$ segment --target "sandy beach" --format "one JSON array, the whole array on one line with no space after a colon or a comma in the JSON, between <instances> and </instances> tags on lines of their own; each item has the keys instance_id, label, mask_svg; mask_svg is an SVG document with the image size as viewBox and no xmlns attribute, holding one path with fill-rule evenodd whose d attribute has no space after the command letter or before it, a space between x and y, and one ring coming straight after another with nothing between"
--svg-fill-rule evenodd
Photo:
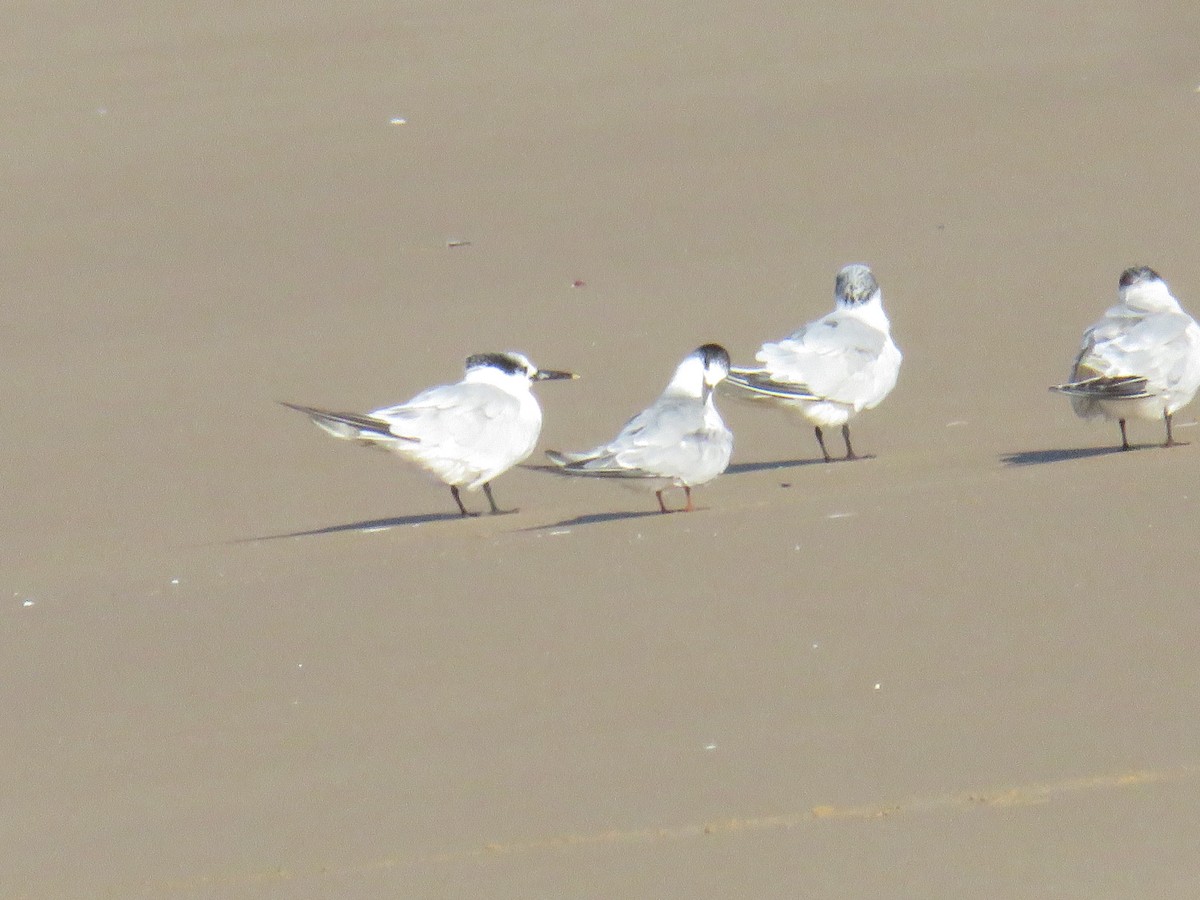
<instances>
[{"instance_id":1,"label":"sandy beach","mask_svg":"<svg viewBox=\"0 0 1200 900\"><path fill-rule=\"evenodd\" d=\"M0 895L7 897L491 897L1115 898L1200 896L1197 536L1200 452L1195 406L1175 417L1183 447L1162 450L1159 424L1131 423L1136 452L1121 454L1116 424L1080 421L1047 387L1066 378L1083 329L1114 301L1122 268L1153 265L1191 312L1200 313L1196 163L1200 146L1200 8L1191 2L767 3L729 9L682 4L416 3L18 4L0 38L6 132L0 339L7 450L0 458L0 702ZM394 459L334 441L276 400L367 411L459 377L467 354L511 348L582 378L537 386L546 418L539 449L594 446L660 392L681 356L706 340L723 343L737 362L831 308L835 272L850 261L872 265L905 362L894 394L851 426L864 462L821 464L811 430L780 414L719 398L736 440L730 472L697 492L697 513L660 516L651 496L521 468L496 479L496 498L517 513L460 520L447 490Z\"/></svg>"}]
</instances>

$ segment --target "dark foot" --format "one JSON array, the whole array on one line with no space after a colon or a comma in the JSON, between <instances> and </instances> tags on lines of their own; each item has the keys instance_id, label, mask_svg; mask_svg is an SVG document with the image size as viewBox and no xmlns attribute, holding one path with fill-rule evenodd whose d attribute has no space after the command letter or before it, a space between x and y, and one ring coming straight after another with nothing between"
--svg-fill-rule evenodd
<instances>
[{"instance_id":1,"label":"dark foot","mask_svg":"<svg viewBox=\"0 0 1200 900\"><path fill-rule=\"evenodd\" d=\"M691 491L689 486L684 486L686 497L686 504L683 511L688 512L693 512L695 508L694 508Z\"/></svg>"},{"instance_id":2,"label":"dark foot","mask_svg":"<svg viewBox=\"0 0 1200 900\"><path fill-rule=\"evenodd\" d=\"M846 449L846 455L844 459L848 461L855 460L860 458L853 450L850 439L848 424L844 424L842 427L842 433Z\"/></svg>"},{"instance_id":3,"label":"dark foot","mask_svg":"<svg viewBox=\"0 0 1200 900\"><path fill-rule=\"evenodd\" d=\"M656 495L660 508L661 513L667 513L671 511L666 507L663 497L663 490L657 490Z\"/></svg>"},{"instance_id":4,"label":"dark foot","mask_svg":"<svg viewBox=\"0 0 1200 900\"><path fill-rule=\"evenodd\" d=\"M483 489L490 506L490 513L493 515L514 513L518 511L516 508L505 510L500 509L496 503L493 496L490 483L484 483Z\"/></svg>"},{"instance_id":5,"label":"dark foot","mask_svg":"<svg viewBox=\"0 0 1200 900\"><path fill-rule=\"evenodd\" d=\"M480 515L477 513L473 513L467 510L461 499L457 486L450 486L451 493L461 513L462 517L474 517Z\"/></svg>"},{"instance_id":6,"label":"dark foot","mask_svg":"<svg viewBox=\"0 0 1200 900\"><path fill-rule=\"evenodd\" d=\"M1166 426L1166 440L1164 447L1185 446L1189 443L1173 439L1172 430L1172 416L1169 414L1164 414L1164 418Z\"/></svg>"},{"instance_id":7,"label":"dark foot","mask_svg":"<svg viewBox=\"0 0 1200 900\"><path fill-rule=\"evenodd\" d=\"M1121 450L1126 451L1133 450L1132 446L1127 442L1126 421L1122 418L1119 423L1121 433L1122 443Z\"/></svg>"},{"instance_id":8,"label":"dark foot","mask_svg":"<svg viewBox=\"0 0 1200 900\"><path fill-rule=\"evenodd\" d=\"M823 438L822 430L819 426L815 426L815 435L821 450L823 456L824 462L828 463L833 461L826 448Z\"/></svg>"}]
</instances>

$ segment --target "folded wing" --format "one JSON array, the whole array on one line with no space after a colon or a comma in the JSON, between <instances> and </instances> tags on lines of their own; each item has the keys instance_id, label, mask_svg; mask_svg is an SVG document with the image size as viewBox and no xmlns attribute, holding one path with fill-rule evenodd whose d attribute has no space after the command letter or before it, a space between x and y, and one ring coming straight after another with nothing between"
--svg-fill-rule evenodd
<instances>
[{"instance_id":1,"label":"folded wing","mask_svg":"<svg viewBox=\"0 0 1200 900\"><path fill-rule=\"evenodd\" d=\"M734 369L728 379L731 383L755 395L786 400L830 400L859 409L873 407L895 386L901 355L884 332L852 316L843 316L835 312L800 329L782 341L764 344L756 358L763 366L756 368Z\"/></svg>"},{"instance_id":2,"label":"folded wing","mask_svg":"<svg viewBox=\"0 0 1200 900\"><path fill-rule=\"evenodd\" d=\"M556 465L572 474L600 477L644 478L679 477L690 471L706 470L712 466L723 470L732 447L732 438L728 433L716 434L707 425L702 405L691 399L660 398L659 402L631 419L611 442L584 452L567 454L548 450L547 457Z\"/></svg>"}]
</instances>

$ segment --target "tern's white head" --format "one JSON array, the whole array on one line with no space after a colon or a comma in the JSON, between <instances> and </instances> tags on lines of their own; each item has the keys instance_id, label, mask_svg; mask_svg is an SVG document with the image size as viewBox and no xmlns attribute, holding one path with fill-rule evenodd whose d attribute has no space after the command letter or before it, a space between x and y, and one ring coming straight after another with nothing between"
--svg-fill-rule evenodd
<instances>
[{"instance_id":1,"label":"tern's white head","mask_svg":"<svg viewBox=\"0 0 1200 900\"><path fill-rule=\"evenodd\" d=\"M855 307L871 301L881 290L869 267L863 264L851 264L844 267L838 272L835 283L835 299L837 307Z\"/></svg>"},{"instance_id":2,"label":"tern's white head","mask_svg":"<svg viewBox=\"0 0 1200 900\"><path fill-rule=\"evenodd\" d=\"M1161 277L1151 268L1144 266L1126 268L1119 279L1119 294L1121 302L1132 307L1148 310L1170 309L1177 308L1178 304L1171 294L1168 287Z\"/></svg>"},{"instance_id":3,"label":"tern's white head","mask_svg":"<svg viewBox=\"0 0 1200 900\"><path fill-rule=\"evenodd\" d=\"M574 373L554 370L539 370L524 354L513 351L475 354L466 359L466 381L483 381L501 385L527 387L534 381L577 378Z\"/></svg>"},{"instance_id":4,"label":"tern's white head","mask_svg":"<svg viewBox=\"0 0 1200 900\"><path fill-rule=\"evenodd\" d=\"M725 379L729 372L731 363L729 355L724 348L716 344L705 344L695 350L680 363L668 387L668 392L700 398L707 398L715 386Z\"/></svg>"}]
</instances>

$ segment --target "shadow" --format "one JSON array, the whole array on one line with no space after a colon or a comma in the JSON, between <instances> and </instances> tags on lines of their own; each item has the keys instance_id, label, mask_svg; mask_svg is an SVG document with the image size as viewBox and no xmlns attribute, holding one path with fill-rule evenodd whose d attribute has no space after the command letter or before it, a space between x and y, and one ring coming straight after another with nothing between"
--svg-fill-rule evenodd
<instances>
[{"instance_id":1,"label":"shadow","mask_svg":"<svg viewBox=\"0 0 1200 900\"><path fill-rule=\"evenodd\" d=\"M345 532L370 532L404 526L412 526L441 521L457 521L464 518L458 513L430 513L407 516L393 517L334 525L314 529L229 540L226 544L240 544L294 538L335 534ZM498 514L503 516L516 510L506 510Z\"/></svg>"},{"instance_id":2,"label":"shadow","mask_svg":"<svg viewBox=\"0 0 1200 900\"><path fill-rule=\"evenodd\" d=\"M735 475L756 472L805 467L814 465L821 466L828 464L819 457L799 460L786 460L731 464L726 470L724 475ZM862 455L850 460L840 457L834 458L829 464L852 463L875 459L874 455Z\"/></svg>"},{"instance_id":3,"label":"shadow","mask_svg":"<svg viewBox=\"0 0 1200 900\"><path fill-rule=\"evenodd\" d=\"M722 476L746 474L756 472L805 467L815 465L827 465L822 458L801 459L738 463L729 465ZM577 477L573 473L564 471L561 467L543 464L523 464L518 467L529 471L540 472L561 477ZM850 460L840 457L833 458L829 464L852 463L876 459L874 455L866 454Z\"/></svg>"},{"instance_id":4,"label":"shadow","mask_svg":"<svg viewBox=\"0 0 1200 900\"><path fill-rule=\"evenodd\" d=\"M1119 445L1102 447L1029 451L1016 452L1002 455L1000 459L1003 464L1010 466L1022 466L1039 465L1057 462L1077 460L1126 452ZM1134 450L1139 449L1135 445Z\"/></svg>"},{"instance_id":5,"label":"shadow","mask_svg":"<svg viewBox=\"0 0 1200 900\"><path fill-rule=\"evenodd\" d=\"M562 528L577 527L615 521L631 520L649 517L660 517L666 515L670 515L683 510L671 510L666 513L656 510L648 510L587 514L549 524L520 529L524 532L536 532ZM701 512L703 507L696 510Z\"/></svg>"}]
</instances>

